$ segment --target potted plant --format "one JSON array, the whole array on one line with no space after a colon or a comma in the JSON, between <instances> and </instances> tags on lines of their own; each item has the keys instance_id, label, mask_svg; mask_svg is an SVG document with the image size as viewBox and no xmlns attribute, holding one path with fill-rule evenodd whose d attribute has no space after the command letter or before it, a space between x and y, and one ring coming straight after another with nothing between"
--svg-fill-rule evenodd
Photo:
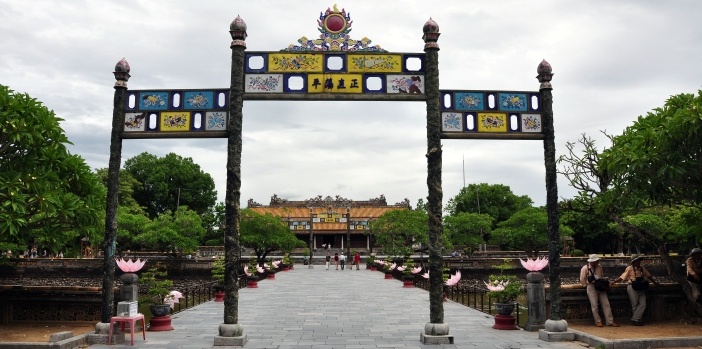
<instances>
[{"instance_id":1,"label":"potted plant","mask_svg":"<svg viewBox=\"0 0 702 349\"><path fill-rule=\"evenodd\" d=\"M374 263L375 261L373 256L369 256L365 259L366 265L366 269L371 269L369 270L373 271L375 270L374 265Z\"/></svg>"},{"instance_id":2,"label":"potted plant","mask_svg":"<svg viewBox=\"0 0 702 349\"><path fill-rule=\"evenodd\" d=\"M289 254L287 254L282 257L282 267L283 271L287 271L293 267L293 263L291 258L290 258Z\"/></svg>"},{"instance_id":3,"label":"potted plant","mask_svg":"<svg viewBox=\"0 0 702 349\"><path fill-rule=\"evenodd\" d=\"M489 276L489 282L485 283L488 290L487 294L494 303L496 311L494 329L517 329L515 323L515 318L511 315L516 305L516 300L521 291L521 284L516 276L502 274L506 269L511 268L509 259L505 259L502 265L496 267L500 270L500 274L494 274Z\"/></svg>"},{"instance_id":4,"label":"potted plant","mask_svg":"<svg viewBox=\"0 0 702 349\"><path fill-rule=\"evenodd\" d=\"M140 279L141 283L146 289L146 296L139 299L144 303L149 304L149 308L152 314L149 331L162 331L173 330L170 317L170 311L177 302L183 297L180 292L171 290L173 284L172 280L167 279L167 271L158 265L141 274Z\"/></svg>"},{"instance_id":5,"label":"potted plant","mask_svg":"<svg viewBox=\"0 0 702 349\"><path fill-rule=\"evenodd\" d=\"M212 279L217 282L213 287L215 292L215 302L224 302L225 290L224 282L225 272L225 266L223 258L219 257L212 262L212 266L211 273Z\"/></svg>"},{"instance_id":6,"label":"potted plant","mask_svg":"<svg viewBox=\"0 0 702 349\"><path fill-rule=\"evenodd\" d=\"M414 273L413 275L414 266L411 260L407 259L403 264L403 266L397 268L398 270L402 272L402 276L403 286L407 288L414 287Z\"/></svg>"},{"instance_id":7,"label":"potted plant","mask_svg":"<svg viewBox=\"0 0 702 349\"><path fill-rule=\"evenodd\" d=\"M257 282L259 279L257 272L258 268L260 268L257 264L255 260L256 259L250 259L248 264L244 266L244 273L246 274L247 280L247 288L257 288Z\"/></svg>"}]
</instances>

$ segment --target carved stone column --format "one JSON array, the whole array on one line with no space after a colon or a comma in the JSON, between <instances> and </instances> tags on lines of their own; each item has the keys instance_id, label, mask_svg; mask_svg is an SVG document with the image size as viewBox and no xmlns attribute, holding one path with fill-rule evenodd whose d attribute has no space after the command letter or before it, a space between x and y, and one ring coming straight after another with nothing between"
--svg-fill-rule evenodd
<instances>
[{"instance_id":1,"label":"carved stone column","mask_svg":"<svg viewBox=\"0 0 702 349\"><path fill-rule=\"evenodd\" d=\"M239 237L241 216L240 206L242 135L245 56L247 29L245 22L238 16L230 25L232 57L231 68L230 105L228 125L228 138L227 149L228 155L226 169L227 173L225 203L225 284L224 321L219 327L219 335L214 338L214 346L243 346L247 341L247 337L243 332L243 328L238 322L238 302L239 298L238 287L239 269L241 249Z\"/></svg>"},{"instance_id":2,"label":"carved stone column","mask_svg":"<svg viewBox=\"0 0 702 349\"><path fill-rule=\"evenodd\" d=\"M449 336L449 326L444 322L442 269L443 265L442 252L442 201L443 197L442 184L442 154L440 134L441 127L438 57L439 46L437 42L440 35L438 24L430 18L423 26L423 39L425 43L424 50L426 54L426 71L425 78L427 113L427 158L428 170L427 175L428 197L428 203L427 207L429 231L429 245L428 243L430 286L429 294L430 302L430 322L426 324L423 333L420 333L420 341L425 344L453 344L453 336Z\"/></svg>"}]
</instances>

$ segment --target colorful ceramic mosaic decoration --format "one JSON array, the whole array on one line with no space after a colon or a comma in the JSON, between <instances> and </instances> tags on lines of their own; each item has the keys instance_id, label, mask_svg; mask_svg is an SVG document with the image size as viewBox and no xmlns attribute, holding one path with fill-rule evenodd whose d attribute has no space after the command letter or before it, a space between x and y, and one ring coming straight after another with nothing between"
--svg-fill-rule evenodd
<instances>
[{"instance_id":1,"label":"colorful ceramic mosaic decoration","mask_svg":"<svg viewBox=\"0 0 702 349\"><path fill-rule=\"evenodd\" d=\"M134 136L156 132L176 132L181 133L221 131L227 131L227 119L229 107L229 89L218 89L216 90L172 90L152 91L128 90L125 111L125 119L123 131Z\"/></svg>"},{"instance_id":2,"label":"colorful ceramic mosaic decoration","mask_svg":"<svg viewBox=\"0 0 702 349\"><path fill-rule=\"evenodd\" d=\"M542 133L542 123L540 111L540 92L485 91L440 90L442 114L442 132L451 133Z\"/></svg>"},{"instance_id":3,"label":"colorful ceramic mosaic decoration","mask_svg":"<svg viewBox=\"0 0 702 349\"><path fill-rule=\"evenodd\" d=\"M371 46L371 40L365 37L359 40L350 39L349 33L353 22L349 14L343 8L340 12L335 4L332 9L327 8L326 12L320 13L318 21L318 29L321 34L318 39L311 40L304 36L298 39L299 46L292 44L282 51L346 51L351 52L355 51L374 52L387 52L378 45Z\"/></svg>"}]
</instances>

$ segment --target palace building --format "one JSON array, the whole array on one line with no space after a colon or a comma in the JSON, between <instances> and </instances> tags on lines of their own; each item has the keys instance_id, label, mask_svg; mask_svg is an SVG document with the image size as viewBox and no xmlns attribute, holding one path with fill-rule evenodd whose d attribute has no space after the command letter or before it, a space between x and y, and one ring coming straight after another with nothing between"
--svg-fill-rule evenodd
<instances>
[{"instance_id":1,"label":"palace building","mask_svg":"<svg viewBox=\"0 0 702 349\"><path fill-rule=\"evenodd\" d=\"M311 240L313 249L354 249L360 252L372 250L372 240L369 234L369 222L392 210L399 210L412 209L408 199L393 205L388 205L384 196L364 201L356 201L343 198L337 195L334 199L328 195L325 199L321 195L314 198L302 201L292 201L280 198L274 194L268 206L257 203L250 198L247 203L247 208L262 214L269 213L286 221L290 229L301 240L305 241L307 246Z\"/></svg>"}]
</instances>

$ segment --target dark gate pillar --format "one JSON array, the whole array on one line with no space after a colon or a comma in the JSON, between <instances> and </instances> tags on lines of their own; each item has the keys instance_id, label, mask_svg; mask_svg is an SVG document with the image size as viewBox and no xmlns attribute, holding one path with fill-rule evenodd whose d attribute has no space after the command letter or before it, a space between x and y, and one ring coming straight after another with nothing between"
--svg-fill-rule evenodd
<instances>
[{"instance_id":1,"label":"dark gate pillar","mask_svg":"<svg viewBox=\"0 0 702 349\"><path fill-rule=\"evenodd\" d=\"M560 275L560 255L562 246L560 242L556 163L555 158L555 136L553 120L552 96L551 89L552 69L548 61L542 60L537 69L538 77L540 84L540 92L542 112L542 120L544 136L544 155L546 175L546 193L547 205L549 252L549 277L551 306L550 311L550 319L546 320L544 329L540 330L539 338L549 341L574 340L574 333L567 333L567 322L561 319L560 306L560 290L561 286Z\"/></svg>"},{"instance_id":2,"label":"dark gate pillar","mask_svg":"<svg viewBox=\"0 0 702 349\"><path fill-rule=\"evenodd\" d=\"M126 60L122 59L116 64L114 74L116 81L114 87L113 116L107 184L107 196L105 226L105 235L103 243L103 272L101 322L110 324L114 299L113 289L114 281L116 238L119 179L119 173L121 162L122 139L120 135L124 121L124 115L126 99L127 82L130 77L130 66Z\"/></svg>"},{"instance_id":3,"label":"dark gate pillar","mask_svg":"<svg viewBox=\"0 0 702 349\"><path fill-rule=\"evenodd\" d=\"M238 289L239 269L241 249L239 237L241 216L240 207L242 135L243 105L245 56L247 29L245 22L238 16L230 25L232 57L231 67L230 104L228 125L227 160L226 172L227 171L225 206L225 281L224 323L219 325L219 335L214 338L214 346L242 346L247 342L247 337L243 332L243 328L238 322L238 304L239 296Z\"/></svg>"},{"instance_id":4,"label":"dark gate pillar","mask_svg":"<svg viewBox=\"0 0 702 349\"><path fill-rule=\"evenodd\" d=\"M440 35L437 23L430 18L424 25L423 30L424 50L426 54L426 67L425 84L427 111L427 158L428 170L427 175L428 197L428 208L429 244L428 248L429 258L430 289L429 293L430 303L430 322L425 325L424 332L420 334L420 341L425 344L453 344L453 337L449 335L449 325L444 323L442 266L442 201L443 197L442 186L442 153L440 136L441 126L438 57L439 46L437 42Z\"/></svg>"}]
</instances>

